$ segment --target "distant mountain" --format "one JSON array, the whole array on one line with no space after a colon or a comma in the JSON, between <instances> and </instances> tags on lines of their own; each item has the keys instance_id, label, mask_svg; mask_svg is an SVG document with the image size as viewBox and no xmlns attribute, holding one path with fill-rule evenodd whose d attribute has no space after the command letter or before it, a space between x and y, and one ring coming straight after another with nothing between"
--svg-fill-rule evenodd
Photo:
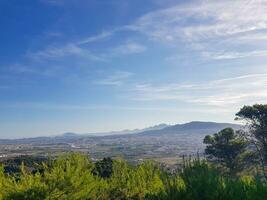
<instances>
[{"instance_id":1,"label":"distant mountain","mask_svg":"<svg viewBox=\"0 0 267 200\"><path fill-rule=\"evenodd\" d=\"M212 134L217 132L225 128L229 128L228 127L232 128L236 130L241 128L241 125L228 123L205 122L197 121L193 121L188 123L183 124L179 124L171 126L168 126L162 129L158 130L150 130L139 133L141 135L150 135L169 134L189 133L192 134Z\"/></svg>"},{"instance_id":2,"label":"distant mountain","mask_svg":"<svg viewBox=\"0 0 267 200\"><path fill-rule=\"evenodd\" d=\"M40 137L9 140L0 140L0 155L5 156L7 155L12 156L33 154L44 155L48 153L52 155L58 155L58 153L73 151L88 153L94 158L107 157L113 157L122 156L130 160L137 160L141 158L166 158L167 160L170 158L176 160L178 156L187 155L194 155L197 153L203 154L205 148L205 144L203 144L203 138L208 134L213 134L225 128L230 127L236 129L242 128L241 126L236 124L195 121L183 124L170 125L162 124L143 129L127 130L114 132L102 133L104 135L83 134L69 133L65 133L61 135L50 137Z\"/></svg>"},{"instance_id":3,"label":"distant mountain","mask_svg":"<svg viewBox=\"0 0 267 200\"><path fill-rule=\"evenodd\" d=\"M62 134L64 135L58 136L56 137L75 137L79 136L79 134L68 132L66 133Z\"/></svg>"},{"instance_id":4,"label":"distant mountain","mask_svg":"<svg viewBox=\"0 0 267 200\"><path fill-rule=\"evenodd\" d=\"M226 123L206 122L194 121L189 123L172 125L162 124L142 129L129 130L117 131L100 133L82 134L70 133L65 133L61 135L50 137L36 137L32 138L12 139L0 139L0 144L28 144L45 143L49 144L54 143L73 143L83 140L91 139L98 140L102 138L109 138L113 139L120 138L129 138L140 137L145 136L146 138L151 136L152 137L156 136L158 137L170 135L188 134L188 136L192 134L202 136L206 134L212 134L217 132L225 128L230 127L234 129L240 129L242 125Z\"/></svg>"},{"instance_id":5,"label":"distant mountain","mask_svg":"<svg viewBox=\"0 0 267 200\"><path fill-rule=\"evenodd\" d=\"M163 124L156 125L151 127L146 128L141 130L142 132L145 131L160 130L171 126L172 125L168 125L163 123Z\"/></svg>"},{"instance_id":6,"label":"distant mountain","mask_svg":"<svg viewBox=\"0 0 267 200\"><path fill-rule=\"evenodd\" d=\"M104 132L90 133L78 134L80 133L67 132L60 135L52 136L44 136L28 138L10 139L0 139L0 144L20 144L39 143L67 143L75 141L79 139L88 138L92 137L93 138L108 136L119 136L133 134L142 133L140 132L148 131L159 130L170 126L171 125L163 124L153 126L142 129L127 130L117 131Z\"/></svg>"},{"instance_id":7,"label":"distant mountain","mask_svg":"<svg viewBox=\"0 0 267 200\"><path fill-rule=\"evenodd\" d=\"M160 130L162 129L170 126L170 125L162 123L162 124L157 125L149 127L143 129L139 129L129 130L128 129L120 131L101 132L95 133L90 133L84 134L82 135L93 136L101 136L118 135L131 134L135 134L140 133L146 131Z\"/></svg>"}]
</instances>

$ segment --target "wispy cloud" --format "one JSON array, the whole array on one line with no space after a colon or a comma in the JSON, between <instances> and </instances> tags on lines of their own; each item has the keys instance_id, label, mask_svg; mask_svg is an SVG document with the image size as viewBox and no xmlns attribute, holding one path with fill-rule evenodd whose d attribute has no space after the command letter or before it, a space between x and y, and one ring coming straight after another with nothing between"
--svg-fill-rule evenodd
<instances>
[{"instance_id":1,"label":"wispy cloud","mask_svg":"<svg viewBox=\"0 0 267 200\"><path fill-rule=\"evenodd\" d=\"M20 74L27 74L38 75L50 77L57 77L60 72L62 72L63 68L62 66L55 66L55 65L47 67L48 66L43 66L27 65L15 64L10 66L9 67L9 71L13 73Z\"/></svg>"},{"instance_id":2,"label":"wispy cloud","mask_svg":"<svg viewBox=\"0 0 267 200\"><path fill-rule=\"evenodd\" d=\"M225 55L217 56L218 59L238 58L242 58L250 56L266 56L266 48L267 42L266 38L267 30L267 2L264 0L239 0L233 1L229 0L221 1L208 0L204 1L195 1L191 3L185 3L169 8L151 12L141 17L133 24L128 27L129 29L140 32L148 36L149 38L176 46L180 46L181 42L182 42L193 49L203 52L211 52L216 55L221 52L225 52ZM250 52L241 53L241 52L232 53L232 48L239 49L243 44L250 45ZM265 49L258 49L264 47L265 44ZM216 59L216 56L211 57Z\"/></svg>"},{"instance_id":3,"label":"wispy cloud","mask_svg":"<svg viewBox=\"0 0 267 200\"><path fill-rule=\"evenodd\" d=\"M86 38L81 40L78 42L76 42L80 45L86 44L99 41L107 38L112 36L112 35L119 30L115 29L114 30L106 31L104 31L97 35L90 36Z\"/></svg>"},{"instance_id":4,"label":"wispy cloud","mask_svg":"<svg viewBox=\"0 0 267 200\"><path fill-rule=\"evenodd\" d=\"M146 33L162 40L169 41L182 37L192 40L198 40L217 37L229 36L244 33L248 33L255 34L251 31L263 30L267 28L267 15L266 11L267 5L265 0L237 0L233 2L229 0L223 1L217 1L209 0L207 1L197 1L187 4L175 6L170 8L152 12L145 15L138 20L133 27L135 29Z\"/></svg>"},{"instance_id":5,"label":"wispy cloud","mask_svg":"<svg viewBox=\"0 0 267 200\"><path fill-rule=\"evenodd\" d=\"M251 57L262 57L267 56L267 50L260 51L260 50L258 51L240 52L229 52L217 53L203 52L203 56L210 59L221 60L235 59Z\"/></svg>"},{"instance_id":6,"label":"wispy cloud","mask_svg":"<svg viewBox=\"0 0 267 200\"><path fill-rule=\"evenodd\" d=\"M195 103L201 105L224 106L230 105L252 103L259 102L263 102L267 97L267 74L250 74L248 75L241 76L230 78L222 79L199 83L189 84L169 84L159 85L145 84L137 85L132 89L133 93L131 99L135 100L144 101L159 101L172 100L190 103Z\"/></svg>"},{"instance_id":7,"label":"wispy cloud","mask_svg":"<svg viewBox=\"0 0 267 200\"><path fill-rule=\"evenodd\" d=\"M178 47L183 43L193 50L200 51L200 56L210 59L232 59L249 57L254 56L266 56L267 34L267 4L266 0L237 0L233 1L229 0L222 1L208 0L203 1L197 0L189 3L181 3L166 9L162 9L150 12L136 19L132 24L124 25L109 30L103 31L98 34L89 36L86 38L82 38L76 42L71 42L61 47L57 47L51 46L41 51L33 53L29 53L29 56L36 59L41 58L51 58L60 57L68 55L76 55L87 54L88 57L97 60L102 60L106 57L118 56L119 55L140 53L146 50L145 46L134 42L130 42L111 48L106 52L95 55L88 49L80 46L94 42L98 42L111 37L120 32L127 32L132 31L146 35L150 39L170 44ZM251 46L247 52L239 51L235 49L242 49L243 44ZM53 4L63 2L54 0L43 0L44 2Z\"/></svg>"},{"instance_id":8,"label":"wispy cloud","mask_svg":"<svg viewBox=\"0 0 267 200\"><path fill-rule=\"evenodd\" d=\"M0 101L0 108L17 109L24 109L43 110L64 111L71 111L71 112L75 111L96 110L98 111L103 110L112 110L119 111L117 110L130 111L150 111L174 113L176 112L180 113L182 111L198 113L198 112L203 113L203 112L215 114L219 112L224 113L230 113L233 111L229 109L215 108L209 108L208 110L205 108L179 108L168 106L128 106L106 105L97 104L87 105L65 104L56 104L44 102L45 103L36 102L14 103L1 103Z\"/></svg>"},{"instance_id":9,"label":"wispy cloud","mask_svg":"<svg viewBox=\"0 0 267 200\"><path fill-rule=\"evenodd\" d=\"M94 84L101 85L106 85L119 86L121 85L130 78L133 74L134 73L122 71L118 71L104 79L99 80L95 81L94 80Z\"/></svg>"},{"instance_id":10,"label":"wispy cloud","mask_svg":"<svg viewBox=\"0 0 267 200\"><path fill-rule=\"evenodd\" d=\"M74 56L78 57L85 58L95 61L105 61L112 58L130 54L137 54L146 51L147 47L136 42L128 41L126 42L114 47L111 47L101 52L96 53L92 53L92 52L89 47L84 47L80 46L85 43L79 43L81 42L75 43L69 43L65 45L59 46L49 46L42 50L41 50L34 52L27 52L26 56L30 59L34 61L42 61L59 59L67 57ZM89 40L93 41L93 40L97 40L97 38L92 38ZM88 43L90 41L88 40L87 40Z\"/></svg>"},{"instance_id":11,"label":"wispy cloud","mask_svg":"<svg viewBox=\"0 0 267 200\"><path fill-rule=\"evenodd\" d=\"M110 54L111 56L115 56L127 54L134 54L141 53L145 51L146 51L147 48L145 46L135 42L127 42L123 44L113 48L110 50Z\"/></svg>"},{"instance_id":12,"label":"wispy cloud","mask_svg":"<svg viewBox=\"0 0 267 200\"><path fill-rule=\"evenodd\" d=\"M68 44L61 46L49 46L42 50L40 50L36 52L27 52L26 56L32 60L35 61L42 61L59 59L72 56L80 57L85 58L96 61L104 61L105 59L104 55L99 54L95 54L93 53L89 50L85 48L83 48L78 45L74 43L68 43Z\"/></svg>"},{"instance_id":13,"label":"wispy cloud","mask_svg":"<svg viewBox=\"0 0 267 200\"><path fill-rule=\"evenodd\" d=\"M48 47L43 50L42 50L35 52L28 52L27 55L30 58L36 60L46 59L50 59L62 57L70 55L80 55L84 53L84 52L81 48L74 44L68 44L61 47L51 46Z\"/></svg>"}]
</instances>

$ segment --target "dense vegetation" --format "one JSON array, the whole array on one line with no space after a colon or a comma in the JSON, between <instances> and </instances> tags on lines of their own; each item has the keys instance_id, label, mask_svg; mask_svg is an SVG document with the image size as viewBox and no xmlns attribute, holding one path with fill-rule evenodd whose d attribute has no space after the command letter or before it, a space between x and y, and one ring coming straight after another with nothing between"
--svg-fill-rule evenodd
<instances>
[{"instance_id":1,"label":"dense vegetation","mask_svg":"<svg viewBox=\"0 0 267 200\"><path fill-rule=\"evenodd\" d=\"M78 199L82 200L91 199L112 199L116 200L131 199L206 199L265 199L267 196L267 185L258 179L250 176L243 176L234 179L225 177L215 168L204 161L197 160L191 163L187 163L185 167L181 173L173 175L168 174L151 162L146 162L138 166L130 166L125 161L117 160L112 162L112 175L102 177L95 172L99 169L102 173L104 166L95 168L97 166L88 159L86 155L71 154L60 157L51 163L44 164L44 171L32 173L27 171L22 164L20 175L9 175L4 173L2 168L0 174L0 179L1 199L37 200L40 199L67 199L71 200ZM110 166L110 161L106 163Z\"/></svg>"},{"instance_id":2,"label":"dense vegetation","mask_svg":"<svg viewBox=\"0 0 267 200\"><path fill-rule=\"evenodd\" d=\"M49 159L34 165L29 162L22 163L19 171L15 168L9 168L2 166L0 169L0 200L77 200L140 200L144 199L153 200L162 199L207 200L258 200L267 199L266 167L267 159L267 105L256 105L252 106L244 106L237 114L237 119L246 121L246 128L242 131L236 131L230 128L225 129L213 135L204 137L204 143L208 145L205 150L206 159L184 160L183 167L178 171L170 174L155 163L148 161L136 166L129 165L125 160L113 160L106 158L95 163L91 162L87 155L77 154L69 154L63 155L54 160ZM16 160L11 162L13 164L19 162Z\"/></svg>"}]
</instances>

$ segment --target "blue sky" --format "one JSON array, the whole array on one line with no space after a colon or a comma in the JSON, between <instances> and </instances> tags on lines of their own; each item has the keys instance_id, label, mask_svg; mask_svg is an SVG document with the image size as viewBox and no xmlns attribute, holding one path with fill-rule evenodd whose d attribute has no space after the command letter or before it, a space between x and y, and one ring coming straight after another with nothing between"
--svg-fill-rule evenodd
<instances>
[{"instance_id":1,"label":"blue sky","mask_svg":"<svg viewBox=\"0 0 267 200\"><path fill-rule=\"evenodd\" d=\"M176 124L196 120L226 122L233 122L234 115L244 104L266 103L267 97L267 0L212 1L147 0L32 0L25 1L14 0L0 0L0 113L0 138L28 137L43 135L53 135L65 132L75 132L82 133L139 128L162 123Z\"/></svg>"}]
</instances>

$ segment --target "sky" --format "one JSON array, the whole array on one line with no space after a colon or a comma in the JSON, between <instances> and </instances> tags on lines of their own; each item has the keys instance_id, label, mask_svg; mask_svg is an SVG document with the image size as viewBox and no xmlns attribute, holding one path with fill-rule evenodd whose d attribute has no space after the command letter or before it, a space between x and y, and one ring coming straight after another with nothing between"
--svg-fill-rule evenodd
<instances>
[{"instance_id":1,"label":"sky","mask_svg":"<svg viewBox=\"0 0 267 200\"><path fill-rule=\"evenodd\" d=\"M234 122L235 113L244 105L267 102L267 0L228 0L222 1L210 0L28 0L0 0L0 138L17 138L60 134L65 132L90 133L127 129L141 128L162 123L174 124L195 121Z\"/></svg>"}]
</instances>

